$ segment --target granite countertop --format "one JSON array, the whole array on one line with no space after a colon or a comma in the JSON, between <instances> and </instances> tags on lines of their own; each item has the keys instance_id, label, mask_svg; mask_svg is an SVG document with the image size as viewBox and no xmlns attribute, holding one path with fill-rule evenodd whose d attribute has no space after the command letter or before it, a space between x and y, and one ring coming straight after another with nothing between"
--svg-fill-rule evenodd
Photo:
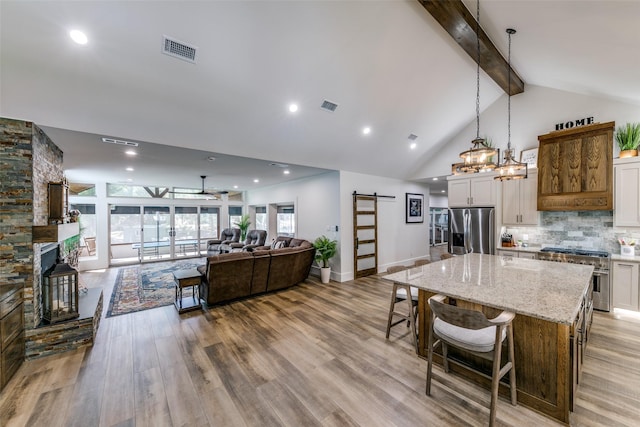
<instances>
[{"instance_id":1,"label":"granite countertop","mask_svg":"<svg viewBox=\"0 0 640 427\"><path fill-rule=\"evenodd\" d=\"M568 325L572 324L577 317L585 292L591 284L592 266L480 254L468 254L383 276L384 280L407 284L417 288L505 310L532 317Z\"/></svg>"},{"instance_id":2,"label":"granite countertop","mask_svg":"<svg viewBox=\"0 0 640 427\"><path fill-rule=\"evenodd\" d=\"M619 261L636 262L640 263L640 256L623 256L619 254L611 254L611 260L614 261Z\"/></svg>"}]
</instances>

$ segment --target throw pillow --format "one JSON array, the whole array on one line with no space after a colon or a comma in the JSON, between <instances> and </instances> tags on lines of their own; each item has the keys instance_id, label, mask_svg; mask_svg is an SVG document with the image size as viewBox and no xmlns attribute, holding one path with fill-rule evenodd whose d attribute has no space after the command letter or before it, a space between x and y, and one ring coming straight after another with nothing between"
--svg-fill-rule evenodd
<instances>
[{"instance_id":1,"label":"throw pillow","mask_svg":"<svg viewBox=\"0 0 640 427\"><path fill-rule=\"evenodd\" d=\"M286 247L286 242L284 241L278 241L274 240L271 245L271 249L277 249L281 248Z\"/></svg>"}]
</instances>

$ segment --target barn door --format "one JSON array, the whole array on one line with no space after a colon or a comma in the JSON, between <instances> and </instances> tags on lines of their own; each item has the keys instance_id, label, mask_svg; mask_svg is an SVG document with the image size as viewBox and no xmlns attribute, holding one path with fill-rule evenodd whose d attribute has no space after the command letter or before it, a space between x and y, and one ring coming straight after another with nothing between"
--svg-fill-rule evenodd
<instances>
[{"instance_id":1,"label":"barn door","mask_svg":"<svg viewBox=\"0 0 640 427\"><path fill-rule=\"evenodd\" d=\"M353 196L354 250L354 263L355 279L377 273L377 195L359 195L354 191Z\"/></svg>"}]
</instances>

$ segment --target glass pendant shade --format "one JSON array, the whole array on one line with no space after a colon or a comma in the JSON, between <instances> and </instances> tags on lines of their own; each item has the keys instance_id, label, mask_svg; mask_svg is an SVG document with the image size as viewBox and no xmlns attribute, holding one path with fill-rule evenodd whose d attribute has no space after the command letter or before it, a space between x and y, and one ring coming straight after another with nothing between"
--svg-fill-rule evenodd
<instances>
[{"instance_id":1,"label":"glass pendant shade","mask_svg":"<svg viewBox=\"0 0 640 427\"><path fill-rule=\"evenodd\" d=\"M504 152L504 162L495 170L499 173L494 179L504 180L508 180L521 179L527 178L528 174L528 164L516 161L513 157L513 149L509 148Z\"/></svg>"},{"instance_id":2,"label":"glass pendant shade","mask_svg":"<svg viewBox=\"0 0 640 427\"><path fill-rule=\"evenodd\" d=\"M474 173L493 170L497 165L492 160L492 156L499 156L499 150L489 147L483 138L477 138L472 141L473 148L460 154L460 158L464 161L463 162L452 164L452 173L457 174Z\"/></svg>"}]
</instances>

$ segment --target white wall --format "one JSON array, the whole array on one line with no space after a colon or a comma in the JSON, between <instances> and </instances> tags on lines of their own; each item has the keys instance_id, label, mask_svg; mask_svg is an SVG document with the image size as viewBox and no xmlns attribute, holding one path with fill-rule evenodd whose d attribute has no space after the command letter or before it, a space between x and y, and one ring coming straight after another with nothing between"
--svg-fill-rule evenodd
<instances>
[{"instance_id":1,"label":"white wall","mask_svg":"<svg viewBox=\"0 0 640 427\"><path fill-rule=\"evenodd\" d=\"M428 213L429 187L425 184L416 183L370 175L340 171L340 213L342 225L340 243L341 262L340 266L339 277L331 277L335 280L342 281L353 280L354 275L353 252L354 248L353 233L353 192L364 194L373 194L395 196L395 199L378 198L378 271L385 271L388 266L398 264L411 264L418 258L429 257L429 224L428 215L425 215L424 222L408 224L405 221L405 193L416 193L425 195L424 213Z\"/></svg>"},{"instance_id":2,"label":"white wall","mask_svg":"<svg viewBox=\"0 0 640 427\"><path fill-rule=\"evenodd\" d=\"M332 226L334 231L340 221L339 214L339 172L330 172L321 175L288 182L289 183L267 187L255 190L247 191L245 203L249 206L261 206L284 203L293 202L295 206L296 218L296 236L313 242L316 238L323 234L333 238L337 238L337 232L326 231L328 226ZM277 236L268 236L269 241Z\"/></svg>"},{"instance_id":3,"label":"white wall","mask_svg":"<svg viewBox=\"0 0 640 427\"><path fill-rule=\"evenodd\" d=\"M448 197L445 195L430 195L429 200L429 206L432 208L447 208L448 206Z\"/></svg>"},{"instance_id":4,"label":"white wall","mask_svg":"<svg viewBox=\"0 0 640 427\"><path fill-rule=\"evenodd\" d=\"M296 236L313 242L318 236L325 235L330 238L340 240L340 234L334 230L337 225L340 229L340 209L339 172L330 172L321 175L289 182L284 184L248 191L246 201L248 206L262 206L272 204L294 202L296 217ZM332 269L332 278L337 281L340 263L340 253L331 261ZM312 274L319 275L319 271L314 264ZM277 236L268 236L269 241Z\"/></svg>"},{"instance_id":5,"label":"white wall","mask_svg":"<svg viewBox=\"0 0 640 427\"><path fill-rule=\"evenodd\" d=\"M556 124L592 116L596 122L604 122L615 121L617 126L630 122L640 121L640 106L598 97L584 95L531 85L526 85L524 93L511 97L511 136L512 146L516 151L516 158L519 159L521 150L538 147L538 136L554 131ZM476 124L474 120L457 135L440 147L438 153L422 166L414 178L421 179L451 174L451 164L460 161L459 153L472 147L470 141L476 136ZM503 150L507 147L507 97L504 95L482 113L480 119L480 135L491 137L495 146ZM614 142L614 155L620 152Z\"/></svg>"}]
</instances>

